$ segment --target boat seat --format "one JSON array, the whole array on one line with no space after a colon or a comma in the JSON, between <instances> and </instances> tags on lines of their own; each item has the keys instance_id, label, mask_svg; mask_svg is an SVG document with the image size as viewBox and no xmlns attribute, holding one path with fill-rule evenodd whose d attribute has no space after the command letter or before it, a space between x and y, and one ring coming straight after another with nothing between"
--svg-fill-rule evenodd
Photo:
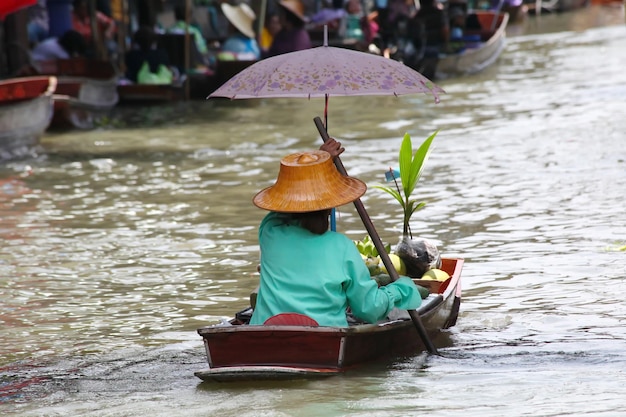
<instances>
[{"instance_id":1,"label":"boat seat","mask_svg":"<svg viewBox=\"0 0 626 417\"><path fill-rule=\"evenodd\" d=\"M319 326L318 322L310 317L303 314L295 313L282 313L273 316L267 319L264 323L264 325L285 325L308 326L317 327Z\"/></svg>"}]
</instances>

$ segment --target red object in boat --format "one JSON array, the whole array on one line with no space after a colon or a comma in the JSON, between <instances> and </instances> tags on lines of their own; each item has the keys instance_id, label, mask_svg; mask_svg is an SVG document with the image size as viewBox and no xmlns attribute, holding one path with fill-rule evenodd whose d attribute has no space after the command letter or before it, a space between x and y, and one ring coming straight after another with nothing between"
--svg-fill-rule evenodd
<instances>
[{"instance_id":1,"label":"red object in boat","mask_svg":"<svg viewBox=\"0 0 626 417\"><path fill-rule=\"evenodd\" d=\"M264 325L287 325L312 326L316 327L319 326L318 322L310 317L306 315L297 313L280 313L282 314L275 315L267 319L264 323Z\"/></svg>"}]
</instances>

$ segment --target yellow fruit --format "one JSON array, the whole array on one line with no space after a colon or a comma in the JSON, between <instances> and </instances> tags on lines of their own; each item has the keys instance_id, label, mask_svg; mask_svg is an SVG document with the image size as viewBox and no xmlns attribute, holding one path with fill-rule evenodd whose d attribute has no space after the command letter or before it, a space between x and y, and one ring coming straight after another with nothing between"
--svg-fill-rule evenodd
<instances>
[{"instance_id":1,"label":"yellow fruit","mask_svg":"<svg viewBox=\"0 0 626 417\"><path fill-rule=\"evenodd\" d=\"M403 260L398 256L395 254L389 254L389 257L394 267L400 276L401 275L406 275L406 267ZM381 263L381 269L383 273L388 274L388 272L386 268L382 262Z\"/></svg>"},{"instance_id":2,"label":"yellow fruit","mask_svg":"<svg viewBox=\"0 0 626 417\"><path fill-rule=\"evenodd\" d=\"M442 282L446 280L450 277L448 273L442 270L438 269L429 269L422 277L422 279L431 280L435 280L440 281Z\"/></svg>"}]
</instances>

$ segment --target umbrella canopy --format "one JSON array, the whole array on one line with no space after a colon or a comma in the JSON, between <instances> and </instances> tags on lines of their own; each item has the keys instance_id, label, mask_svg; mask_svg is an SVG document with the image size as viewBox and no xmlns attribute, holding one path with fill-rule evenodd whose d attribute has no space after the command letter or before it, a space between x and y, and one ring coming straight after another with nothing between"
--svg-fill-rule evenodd
<instances>
[{"instance_id":1,"label":"umbrella canopy","mask_svg":"<svg viewBox=\"0 0 626 417\"><path fill-rule=\"evenodd\" d=\"M37 3L37 0L2 0L0 3L0 21L5 19L6 16L19 10L26 7L31 6Z\"/></svg>"},{"instance_id":2,"label":"umbrella canopy","mask_svg":"<svg viewBox=\"0 0 626 417\"><path fill-rule=\"evenodd\" d=\"M324 45L319 47L284 54L264 59L248 67L233 77L212 93L208 97L225 97L233 99L294 97L306 98L335 96L398 95L417 93L425 93L433 95L436 101L443 90L418 72L398 61L367 53Z\"/></svg>"}]
</instances>

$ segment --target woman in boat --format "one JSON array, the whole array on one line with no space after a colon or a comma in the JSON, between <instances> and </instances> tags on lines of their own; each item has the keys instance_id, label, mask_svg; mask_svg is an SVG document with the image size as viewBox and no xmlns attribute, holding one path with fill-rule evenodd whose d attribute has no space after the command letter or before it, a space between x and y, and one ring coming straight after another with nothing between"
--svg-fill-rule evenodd
<instances>
[{"instance_id":1,"label":"woman in boat","mask_svg":"<svg viewBox=\"0 0 626 417\"><path fill-rule=\"evenodd\" d=\"M218 54L218 60L259 60L261 55L260 49L255 37L255 32L253 26L256 16L255 12L248 5L244 3L234 6L227 3L222 3L221 6L223 12L229 22L229 31L230 35L222 45Z\"/></svg>"},{"instance_id":2,"label":"woman in boat","mask_svg":"<svg viewBox=\"0 0 626 417\"><path fill-rule=\"evenodd\" d=\"M267 54L268 57L301 50L310 49L312 45L309 34L304 26L308 20L304 13L304 7L300 0L282 0L279 2L280 8L280 15L281 30L277 33Z\"/></svg>"},{"instance_id":3,"label":"woman in boat","mask_svg":"<svg viewBox=\"0 0 626 417\"><path fill-rule=\"evenodd\" d=\"M257 207L270 211L262 221L259 230L259 239L261 255L259 291L250 324L262 325L271 317L283 313L294 313L304 315L314 320L321 326L348 326L347 307L359 319L373 323L385 317L393 308L414 309L421 305L421 297L411 278L403 277L388 285L381 287L370 277L370 273L354 243L345 235L329 230L329 217L331 209L354 201L365 193L366 185L358 179L340 175L333 163L333 159L343 151L340 143L331 138L317 151L305 152L288 155L281 160L280 170L275 184L259 192L252 200Z\"/></svg>"}]
</instances>

